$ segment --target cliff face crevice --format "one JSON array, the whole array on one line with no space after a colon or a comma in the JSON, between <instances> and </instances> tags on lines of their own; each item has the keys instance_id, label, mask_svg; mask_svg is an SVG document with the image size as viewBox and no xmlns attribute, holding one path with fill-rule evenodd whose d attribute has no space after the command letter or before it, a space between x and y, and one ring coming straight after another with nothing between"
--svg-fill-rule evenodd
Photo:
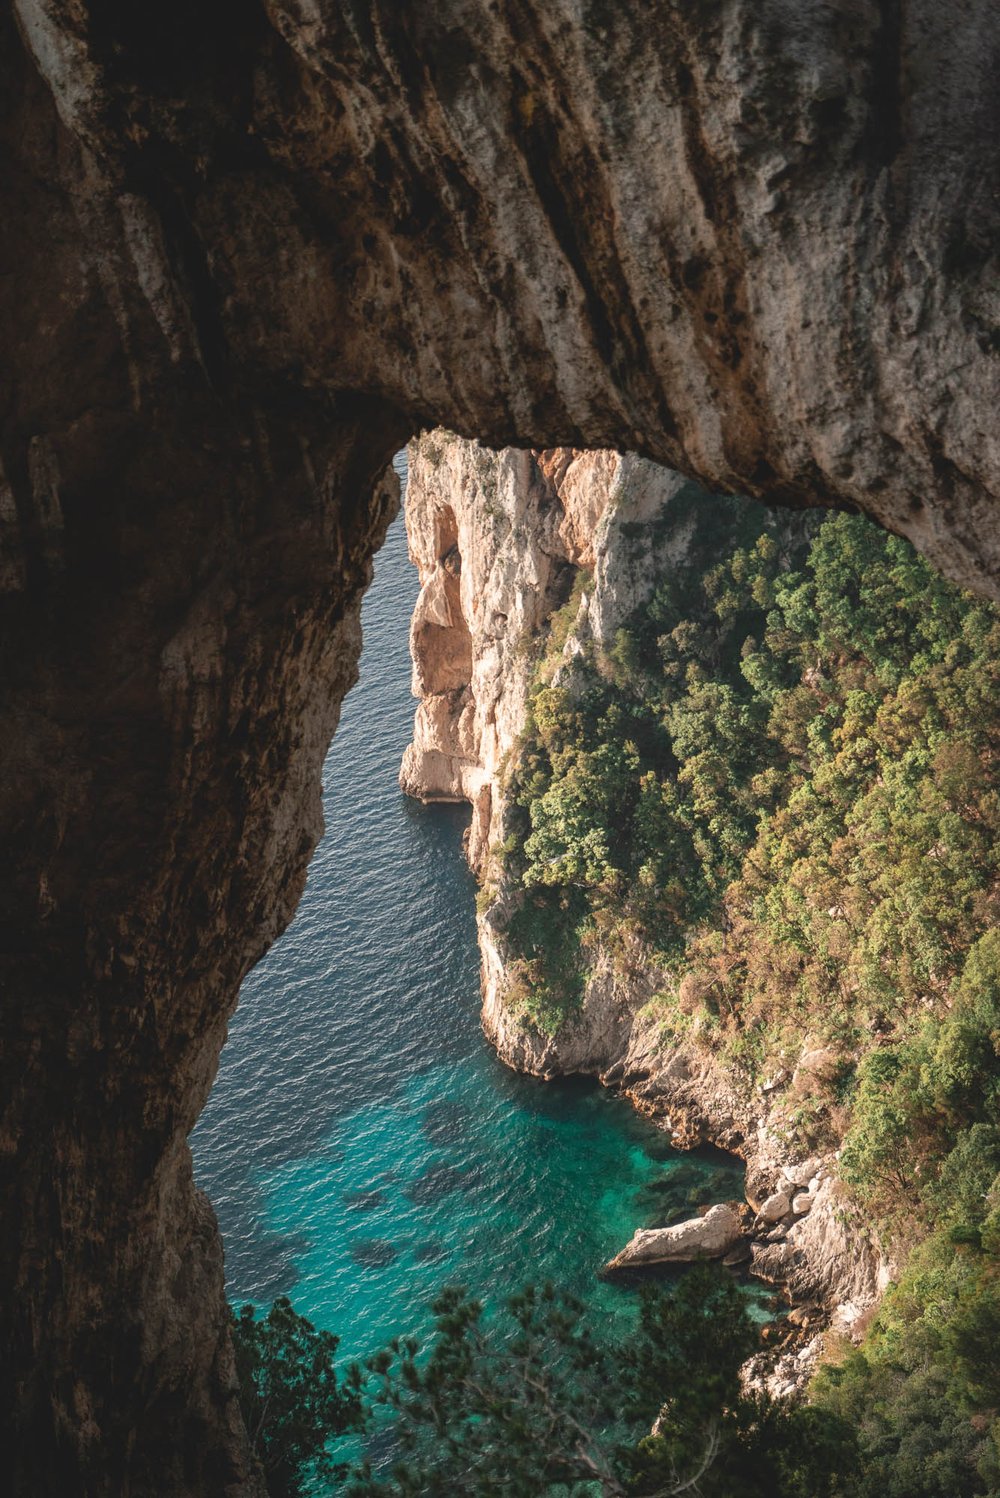
<instances>
[{"instance_id":1,"label":"cliff face crevice","mask_svg":"<svg viewBox=\"0 0 1000 1498\"><path fill-rule=\"evenodd\" d=\"M319 767L357 651L356 606L387 511L373 490L395 447L437 422L495 444L633 449L709 484L792 502L859 505L907 534L954 577L996 593L1000 567L996 262L999 212L996 85L1000 27L992 0L950 6L919 0L896 13L869 0L833 8L819 0L487 6L476 0L410 7L288 0L206 6L109 0L14 0L0 11L0 326L6 373L0 393L0 816L3 840L0 1176L9 1226L0 1245L0 1421L15 1488L25 1492L214 1493L244 1481L228 1396L218 1246L190 1185L185 1140L209 1085L240 978L289 919L319 827Z\"/></svg>"}]
</instances>

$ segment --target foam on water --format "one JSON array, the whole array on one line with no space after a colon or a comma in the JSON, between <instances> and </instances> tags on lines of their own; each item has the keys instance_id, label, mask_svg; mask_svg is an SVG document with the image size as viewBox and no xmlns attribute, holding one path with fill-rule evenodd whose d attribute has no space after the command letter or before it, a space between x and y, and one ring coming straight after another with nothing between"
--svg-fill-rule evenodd
<instances>
[{"instance_id":1,"label":"foam on water","mask_svg":"<svg viewBox=\"0 0 1000 1498\"><path fill-rule=\"evenodd\" d=\"M287 1292L301 1312L340 1335L344 1354L362 1356L399 1332L428 1330L430 1298L442 1283L462 1283L496 1301L529 1280L554 1279L584 1297L602 1323L631 1320L630 1292L598 1282L594 1272L642 1225L656 1219L665 1184L689 1190L692 1203L739 1193L741 1176L735 1164L678 1154L625 1104L586 1080L543 1083L514 1075L497 1061L481 1034L473 885L460 846L467 813L461 808L419 805L402 796L395 777L413 723L407 633L417 587L400 518L376 561L375 581L365 602L361 681L349 696L323 773L327 832L314 857L305 894L293 924L246 981L212 1096L192 1140L197 1176L216 1206L224 1234L229 1295L264 1303Z\"/></svg>"}]
</instances>

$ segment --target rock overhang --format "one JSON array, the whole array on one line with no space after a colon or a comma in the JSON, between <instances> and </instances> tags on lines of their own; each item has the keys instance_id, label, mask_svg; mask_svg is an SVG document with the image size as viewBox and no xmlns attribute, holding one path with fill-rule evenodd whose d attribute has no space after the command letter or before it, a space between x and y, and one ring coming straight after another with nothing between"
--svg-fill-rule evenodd
<instances>
[{"instance_id":1,"label":"rock overhang","mask_svg":"<svg viewBox=\"0 0 1000 1498\"><path fill-rule=\"evenodd\" d=\"M184 1138L206 1092L241 975L289 919L318 828L318 770L358 653L357 606L393 500L377 475L410 431L439 422L497 445L631 448L714 486L787 502L857 505L908 536L952 577L996 597L1000 572L996 246L1000 197L995 84L1000 28L992 3L829 6L813 0L495 6L470 0L406 7L286 0L213 10L81 0L17 0L0 18L0 174L6 210L0 313L8 377L0 405L5 843L4 1194L20 1232L0 1243L0 1338L11 1383L0 1399L23 1491L248 1491L250 1479L232 1409L218 1242L192 1186Z\"/></svg>"}]
</instances>

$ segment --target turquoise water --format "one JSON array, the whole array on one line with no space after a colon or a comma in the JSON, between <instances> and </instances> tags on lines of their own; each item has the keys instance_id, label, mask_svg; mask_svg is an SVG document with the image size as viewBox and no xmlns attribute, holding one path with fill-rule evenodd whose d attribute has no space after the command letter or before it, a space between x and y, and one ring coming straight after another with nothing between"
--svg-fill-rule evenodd
<instances>
[{"instance_id":1,"label":"turquoise water","mask_svg":"<svg viewBox=\"0 0 1000 1498\"><path fill-rule=\"evenodd\" d=\"M587 1300L596 1321L610 1331L630 1323L635 1301L629 1289L601 1283L595 1272L641 1226L689 1215L695 1205L741 1194L741 1170L723 1157L680 1155L627 1105L582 1078L546 1083L514 1075L499 1063L481 1036L473 883L462 854L463 808L419 805L402 796L395 777L413 722L407 631L417 586L400 518L376 561L375 581L365 603L361 681L349 696L324 771L326 834L314 857L305 894L292 926L246 981L214 1091L192 1140L198 1179L216 1205L223 1231L230 1298L265 1303L285 1292L300 1312L339 1335L345 1356L363 1356L396 1334L429 1330L429 1302L442 1283L462 1283L487 1300L500 1300L527 1280L554 1279Z\"/></svg>"}]
</instances>

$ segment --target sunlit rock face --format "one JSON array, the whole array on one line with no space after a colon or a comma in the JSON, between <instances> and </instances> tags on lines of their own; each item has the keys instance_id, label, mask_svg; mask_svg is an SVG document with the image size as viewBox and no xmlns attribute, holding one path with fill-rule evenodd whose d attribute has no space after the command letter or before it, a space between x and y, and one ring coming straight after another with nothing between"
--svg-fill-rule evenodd
<instances>
[{"instance_id":1,"label":"sunlit rock face","mask_svg":"<svg viewBox=\"0 0 1000 1498\"><path fill-rule=\"evenodd\" d=\"M470 866L482 877L490 845L501 839L502 809L498 783L525 723L537 636L560 605L572 607L570 593L579 569L596 566L595 534L626 471L631 479L651 466L609 451L558 449L543 453L510 449L497 452L435 430L409 446L406 524L410 557L418 569L421 588L411 624L412 690L418 700L413 739L403 758L399 783L404 791L426 801L468 801L473 809L467 845ZM683 480L657 470L665 485L683 486Z\"/></svg>"},{"instance_id":2,"label":"sunlit rock face","mask_svg":"<svg viewBox=\"0 0 1000 1498\"><path fill-rule=\"evenodd\" d=\"M998 17L992 1L824 4L817 0L439 3L374 6L355 1L13 0L0 17L0 348L0 508L2 1049L0 1143L0 1434L17 1491L154 1494L247 1492L248 1470L232 1403L218 1242L208 1209L194 1197L185 1138L208 1089L240 977L289 919L319 827L318 768L357 654L357 603L393 499L374 489L394 448L418 427L438 423L497 445L631 448L708 484L792 502L857 503L904 532L953 576L998 594L997 439Z\"/></svg>"}]
</instances>

